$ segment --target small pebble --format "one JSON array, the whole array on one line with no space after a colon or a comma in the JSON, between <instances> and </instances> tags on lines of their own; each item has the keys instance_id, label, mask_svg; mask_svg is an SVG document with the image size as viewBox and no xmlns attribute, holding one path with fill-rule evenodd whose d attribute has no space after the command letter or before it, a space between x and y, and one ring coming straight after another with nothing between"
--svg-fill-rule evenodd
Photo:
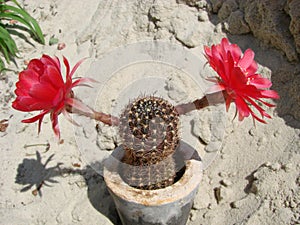
<instances>
[{"instance_id":1,"label":"small pebble","mask_svg":"<svg viewBox=\"0 0 300 225\"><path fill-rule=\"evenodd\" d=\"M193 204L192 209L196 210L200 210L201 208L201 206L198 201L194 201Z\"/></svg>"},{"instance_id":2,"label":"small pebble","mask_svg":"<svg viewBox=\"0 0 300 225\"><path fill-rule=\"evenodd\" d=\"M284 165L283 165L282 169L283 168L285 172L290 172L293 168L293 164L292 163L288 163Z\"/></svg>"},{"instance_id":3,"label":"small pebble","mask_svg":"<svg viewBox=\"0 0 300 225\"><path fill-rule=\"evenodd\" d=\"M276 163L273 163L270 168L274 171L279 171L281 168L281 163L280 165L277 161Z\"/></svg>"},{"instance_id":4,"label":"small pebble","mask_svg":"<svg viewBox=\"0 0 300 225\"><path fill-rule=\"evenodd\" d=\"M233 177L237 176L237 172L235 171L230 173L229 172L228 177Z\"/></svg>"},{"instance_id":5,"label":"small pebble","mask_svg":"<svg viewBox=\"0 0 300 225\"><path fill-rule=\"evenodd\" d=\"M294 208L296 208L298 204L296 202L292 201L291 201L289 205L289 207Z\"/></svg>"},{"instance_id":6,"label":"small pebble","mask_svg":"<svg viewBox=\"0 0 300 225\"><path fill-rule=\"evenodd\" d=\"M197 218L197 213L196 212L192 210L190 214L190 219L191 221L195 221Z\"/></svg>"},{"instance_id":7,"label":"small pebble","mask_svg":"<svg viewBox=\"0 0 300 225\"><path fill-rule=\"evenodd\" d=\"M232 182L231 181L227 179L222 179L224 180L220 180L222 181L220 182L223 186L228 187L232 185Z\"/></svg>"},{"instance_id":8,"label":"small pebble","mask_svg":"<svg viewBox=\"0 0 300 225\"><path fill-rule=\"evenodd\" d=\"M230 203L231 208L239 208L238 203L237 201Z\"/></svg>"},{"instance_id":9,"label":"small pebble","mask_svg":"<svg viewBox=\"0 0 300 225\"><path fill-rule=\"evenodd\" d=\"M267 167L270 167L272 164L269 162L265 162L263 165Z\"/></svg>"},{"instance_id":10,"label":"small pebble","mask_svg":"<svg viewBox=\"0 0 300 225\"><path fill-rule=\"evenodd\" d=\"M284 202L284 206L287 207L289 207L290 204L288 200L285 200Z\"/></svg>"},{"instance_id":11,"label":"small pebble","mask_svg":"<svg viewBox=\"0 0 300 225\"><path fill-rule=\"evenodd\" d=\"M85 181L77 181L74 183L78 186L76 187L83 188L87 186Z\"/></svg>"},{"instance_id":12,"label":"small pebble","mask_svg":"<svg viewBox=\"0 0 300 225\"><path fill-rule=\"evenodd\" d=\"M66 46L66 44L64 43L60 43L57 45L57 49L60 50L64 49Z\"/></svg>"},{"instance_id":13,"label":"small pebble","mask_svg":"<svg viewBox=\"0 0 300 225\"><path fill-rule=\"evenodd\" d=\"M205 0L201 0L197 2L196 1L196 6L199 8L203 8L207 7L207 2Z\"/></svg>"},{"instance_id":14,"label":"small pebble","mask_svg":"<svg viewBox=\"0 0 300 225\"><path fill-rule=\"evenodd\" d=\"M277 130L278 131L275 131L273 135L275 136L273 137L278 137L280 134L281 133Z\"/></svg>"},{"instance_id":15,"label":"small pebble","mask_svg":"<svg viewBox=\"0 0 300 225\"><path fill-rule=\"evenodd\" d=\"M35 188L32 192L33 195L36 196L37 196L38 192L37 188L36 190Z\"/></svg>"},{"instance_id":16,"label":"small pebble","mask_svg":"<svg viewBox=\"0 0 300 225\"><path fill-rule=\"evenodd\" d=\"M5 93L4 98L4 100L7 104L9 102L12 97L12 94L10 93Z\"/></svg>"},{"instance_id":17,"label":"small pebble","mask_svg":"<svg viewBox=\"0 0 300 225\"><path fill-rule=\"evenodd\" d=\"M251 128L248 132L251 136L255 136L256 134L256 129L255 128Z\"/></svg>"},{"instance_id":18,"label":"small pebble","mask_svg":"<svg viewBox=\"0 0 300 225\"><path fill-rule=\"evenodd\" d=\"M258 193L258 189L256 184L254 183L252 183L252 184L249 191L250 192L256 195Z\"/></svg>"},{"instance_id":19,"label":"small pebble","mask_svg":"<svg viewBox=\"0 0 300 225\"><path fill-rule=\"evenodd\" d=\"M243 204L243 200L239 200L235 201L231 203L230 204L231 208L236 208L236 209L240 208Z\"/></svg>"},{"instance_id":20,"label":"small pebble","mask_svg":"<svg viewBox=\"0 0 300 225\"><path fill-rule=\"evenodd\" d=\"M214 193L217 204L221 203L220 202L223 198L222 194L223 196L223 189L222 191L221 187L217 187L215 188L214 189Z\"/></svg>"},{"instance_id":21,"label":"small pebble","mask_svg":"<svg viewBox=\"0 0 300 225\"><path fill-rule=\"evenodd\" d=\"M219 174L219 176L225 178L223 177L228 177L228 174L225 172L219 172L218 176Z\"/></svg>"},{"instance_id":22,"label":"small pebble","mask_svg":"<svg viewBox=\"0 0 300 225\"><path fill-rule=\"evenodd\" d=\"M229 30L229 26L228 22L223 22L222 24L224 29L228 31Z\"/></svg>"},{"instance_id":23,"label":"small pebble","mask_svg":"<svg viewBox=\"0 0 300 225\"><path fill-rule=\"evenodd\" d=\"M267 140L266 139L265 137L260 137L257 142L257 146L261 146L265 144Z\"/></svg>"},{"instance_id":24,"label":"small pebble","mask_svg":"<svg viewBox=\"0 0 300 225\"><path fill-rule=\"evenodd\" d=\"M198 15L198 19L200 22L204 22L209 20L209 19L208 15L206 11L200 11Z\"/></svg>"},{"instance_id":25,"label":"small pebble","mask_svg":"<svg viewBox=\"0 0 300 225\"><path fill-rule=\"evenodd\" d=\"M222 33L222 25L223 24L219 23L215 26L214 31L216 33Z\"/></svg>"}]
</instances>

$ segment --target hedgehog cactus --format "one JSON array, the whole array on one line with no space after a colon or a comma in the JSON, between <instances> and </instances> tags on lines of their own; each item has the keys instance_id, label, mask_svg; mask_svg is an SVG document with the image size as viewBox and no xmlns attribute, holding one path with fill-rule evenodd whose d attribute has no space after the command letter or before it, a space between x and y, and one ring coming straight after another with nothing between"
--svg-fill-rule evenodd
<instances>
[{"instance_id":1,"label":"hedgehog cactus","mask_svg":"<svg viewBox=\"0 0 300 225\"><path fill-rule=\"evenodd\" d=\"M174 156L175 151L178 146L179 142L178 127L179 129L179 115L174 106L162 98L154 97L146 97L138 99L127 105L120 118L119 130L121 139L125 153L122 161L123 163L120 171L123 178L128 184L137 188L146 189L156 189L165 187L173 184L177 173L176 160Z\"/></svg>"}]
</instances>

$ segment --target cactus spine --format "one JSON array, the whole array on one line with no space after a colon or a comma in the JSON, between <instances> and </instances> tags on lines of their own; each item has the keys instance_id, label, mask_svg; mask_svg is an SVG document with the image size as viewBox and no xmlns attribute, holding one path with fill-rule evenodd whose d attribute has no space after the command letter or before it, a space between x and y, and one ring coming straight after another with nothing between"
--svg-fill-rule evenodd
<instances>
[{"instance_id":1,"label":"cactus spine","mask_svg":"<svg viewBox=\"0 0 300 225\"><path fill-rule=\"evenodd\" d=\"M120 117L119 132L125 153L122 162L120 173L124 180L130 185L137 188L150 190L153 189L163 188L174 183L177 171L174 154L179 142L178 127L179 129L179 116L175 108L168 102L161 98L151 96L137 99L127 106Z\"/></svg>"}]
</instances>

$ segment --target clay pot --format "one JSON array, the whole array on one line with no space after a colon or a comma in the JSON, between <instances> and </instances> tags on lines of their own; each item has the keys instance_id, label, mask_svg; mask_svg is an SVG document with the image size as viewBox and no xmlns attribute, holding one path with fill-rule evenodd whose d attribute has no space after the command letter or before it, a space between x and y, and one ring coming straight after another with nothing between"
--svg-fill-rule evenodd
<instances>
[{"instance_id":1,"label":"clay pot","mask_svg":"<svg viewBox=\"0 0 300 225\"><path fill-rule=\"evenodd\" d=\"M183 225L187 222L194 198L197 192L202 175L202 163L199 157L195 156L196 151L194 150L187 144L182 142L179 152L181 152L185 160L185 171L181 178L174 184L165 188L154 190L144 190L135 188L130 186L123 180L118 172L119 159L122 157L122 146L114 150L115 154L106 161L104 171L104 178L110 193L114 200L118 212L123 225L174 225Z\"/></svg>"}]
</instances>

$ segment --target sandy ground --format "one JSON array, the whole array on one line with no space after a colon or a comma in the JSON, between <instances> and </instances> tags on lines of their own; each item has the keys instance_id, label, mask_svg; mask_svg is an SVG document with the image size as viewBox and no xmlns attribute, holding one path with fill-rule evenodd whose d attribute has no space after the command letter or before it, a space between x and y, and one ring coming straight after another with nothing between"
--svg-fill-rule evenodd
<instances>
[{"instance_id":1,"label":"sandy ground","mask_svg":"<svg viewBox=\"0 0 300 225\"><path fill-rule=\"evenodd\" d=\"M85 126L76 128L60 115L60 126L64 142L60 144L55 140L48 117L44 121L41 134L37 136L37 124L24 124L19 121L32 115L15 111L11 108L18 71L26 67L25 62L33 58L39 58L43 54L66 56L72 65L84 57L89 57L77 71L77 76L92 77L100 81L94 89L79 88L74 91L82 100L104 111L117 114L129 98L157 91L159 95L166 97L175 103L183 103L202 94L209 83L201 83L204 79L196 78L188 71L189 65L195 65L194 58L199 59L199 66L203 69L203 46L219 42L222 37L228 37L231 42L239 44L243 50L250 47L254 50L262 75L270 78L281 97L275 109L267 109L273 118L265 125L257 123L255 127L250 118L246 119L241 123L232 119L234 115L234 106L229 113L223 114L224 107L192 113L182 118L183 139L193 142L201 157L205 160L207 166L187 225L254 224L300 224L300 158L299 151L300 147L299 94L299 65L287 62L282 53L263 44L251 35L231 36L223 32L213 18L208 18L205 7L199 12L196 8L170 1L130 1L126 3L114 0L110 1L92 0L84 2L45 0L39 1L27 0L23 2L26 8L39 22L47 42L45 47L34 42L30 43L18 39L17 43L20 49L20 58L16 59L16 64L8 66L13 70L1 76L1 119L8 119L8 128L1 133L0 198L0 224L6 225L29 224L116 224L120 223L112 200L101 176L92 169L97 167L95 162L109 154L118 140L115 129L100 125L96 131L94 122L76 118ZM138 44L127 56L126 46L156 39L177 46L179 50L174 55L167 49L144 54L143 44ZM58 38L60 43L66 43L64 50L57 50L57 44L50 46L48 42L52 36ZM204 76L214 73L206 66L199 75ZM211 136L216 133L222 137L212 144ZM172 65L174 56L179 56L180 65ZM221 135L217 128L209 123L221 124ZM184 74L177 66L187 69ZM218 113L216 118L213 113L215 109ZM132 56L132 61L125 61ZM153 59L147 62L149 56ZM162 53L172 54L167 56Z\"/></svg>"}]
</instances>

